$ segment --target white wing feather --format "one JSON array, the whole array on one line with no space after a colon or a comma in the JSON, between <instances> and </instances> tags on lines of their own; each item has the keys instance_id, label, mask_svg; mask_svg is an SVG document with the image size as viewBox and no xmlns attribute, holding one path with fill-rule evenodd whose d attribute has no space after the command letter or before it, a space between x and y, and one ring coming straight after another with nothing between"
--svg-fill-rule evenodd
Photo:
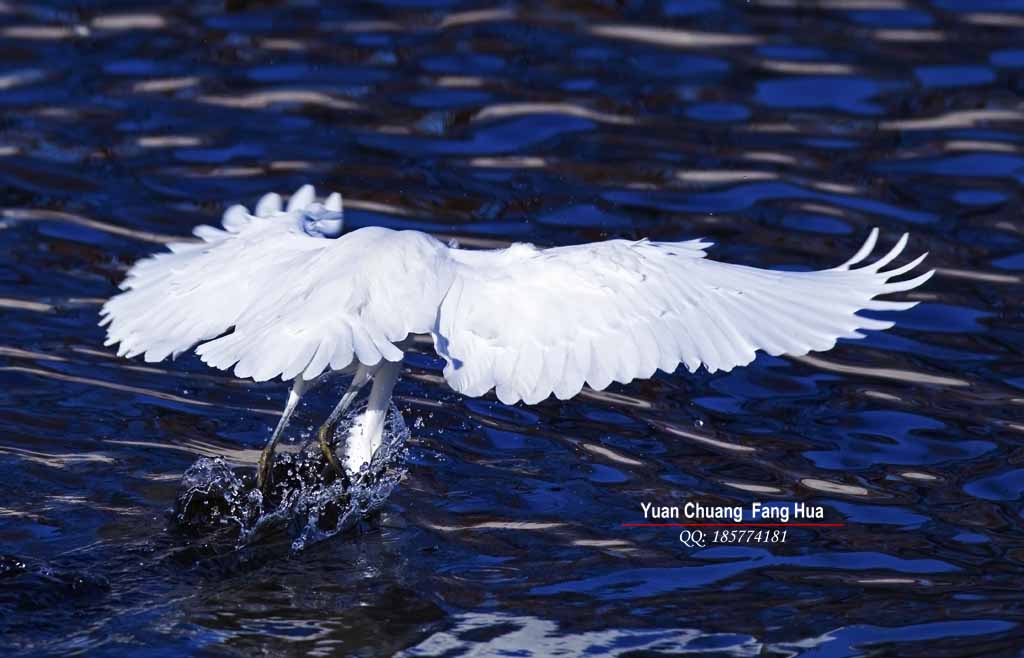
<instances>
[{"instance_id":1,"label":"white wing feather","mask_svg":"<svg viewBox=\"0 0 1024 658\"><path fill-rule=\"evenodd\" d=\"M671 374L681 362L692 372L702 364L712 372L750 363L759 349L774 355L800 355L832 348L838 338L863 338L858 329L886 329L893 324L855 315L858 310L903 310L916 303L873 300L876 295L912 289L928 280L932 271L907 281L889 281L917 266L925 256L894 270L881 271L907 244L905 235L885 257L868 266L850 270L869 254L878 238L875 229L861 250L840 267L816 272L782 272L705 260L704 241L674 243L619 240L542 250L523 244L498 252L451 251L459 266L451 288L441 305L435 337L437 351L446 359L445 378L454 389L476 397L494 388L500 401L536 403L554 393L560 400L575 396L585 383L598 391L615 382L651 377L658 368Z\"/></svg>"},{"instance_id":2,"label":"white wing feather","mask_svg":"<svg viewBox=\"0 0 1024 658\"><path fill-rule=\"evenodd\" d=\"M912 289L930 278L932 271L903 282L890 280L910 271L925 258L882 272L907 244L904 235L890 252L871 265L850 269L867 257L877 243L877 229L852 259L833 269L813 272L780 272L705 260L705 242L610 241L547 250L521 243L496 252L450 249L425 233L364 227L333 240L305 233L302 214L315 200L314 190L307 185L293 195L285 208L276 193L263 197L252 214L239 205L224 213L223 230L203 225L193 231L202 242L169 244L170 252L143 259L131 268L119 294L106 303L101 310L110 345L121 343L117 354L156 362L191 348L209 365L260 381L276 377L313 379L326 369L343 369L355 360L367 365L403 358L397 344L411 333L432 333L448 384L465 395L480 396L493 388L502 402L539 402L553 393L562 400L574 396L587 384L595 389L675 370L681 362L692 372L702 364L712 372L750 363L757 352L798 355L831 348L839 337L861 338L860 329L886 329L892 324L856 315L861 309L902 310L915 303L873 300L878 295ZM341 197L332 194L321 209L341 211Z\"/></svg>"},{"instance_id":3,"label":"white wing feather","mask_svg":"<svg viewBox=\"0 0 1024 658\"><path fill-rule=\"evenodd\" d=\"M194 232L204 242L170 244L169 251L136 262L120 287L126 291L106 302L101 312L108 336L106 345L120 343L118 355L130 357L140 354L150 363L178 354L205 340L196 350L205 363L221 369L234 368L235 375L263 381L277 376L315 378L326 368L343 369L354 359L371 366L382 358L397 362L403 354L395 345L410 333L426 333L433 327L438 306L451 279L444 274L450 267L443 244L422 233L375 228L358 229L333 240L307 235L302 229L301 212L314 200L313 188L307 185L294 194L283 213L278 195L265 195L252 216L240 205L225 212L222 230L208 226L197 227ZM331 196L325 206L340 206L340 197Z\"/></svg>"}]
</instances>

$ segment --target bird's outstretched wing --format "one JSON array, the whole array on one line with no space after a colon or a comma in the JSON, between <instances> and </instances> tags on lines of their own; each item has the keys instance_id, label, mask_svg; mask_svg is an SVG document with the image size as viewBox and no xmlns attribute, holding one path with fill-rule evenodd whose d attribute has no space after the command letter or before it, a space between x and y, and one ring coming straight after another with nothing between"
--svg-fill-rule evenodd
<instances>
[{"instance_id":1,"label":"bird's outstretched wing","mask_svg":"<svg viewBox=\"0 0 1024 658\"><path fill-rule=\"evenodd\" d=\"M831 348L839 337L861 337L860 329L886 329L892 324L856 315L862 309L908 309L915 303L875 300L875 296L914 288L930 278L931 271L909 280L891 281L916 267L923 258L883 272L907 244L906 235L880 260L853 269L875 248L877 229L852 259L834 269L812 272L780 272L705 260L705 242L613 241L549 249L520 244L496 252L450 249L424 233L367 227L327 240L340 229L340 220L329 212L340 209L340 197L330 196L310 220L315 195L307 185L294 194L284 209L278 195L266 195L252 213L237 205L224 214L223 230L203 225L194 230L201 242L169 244L170 252L143 259L130 268L121 292L102 307L109 345L120 343L118 354L157 362L193 347L205 363L255 380L313 378L327 368L342 369L355 359L367 365L403 357L396 344L411 333L432 333L449 385L466 395L481 395L494 388L502 402L538 402L553 393L564 400L578 393L585 383L596 389L653 375L657 368L672 373L681 362L692 372L702 364L711 372L749 363L758 351L797 355Z\"/></svg>"},{"instance_id":2,"label":"bird's outstretched wing","mask_svg":"<svg viewBox=\"0 0 1024 658\"><path fill-rule=\"evenodd\" d=\"M328 367L341 370L356 358L365 365L402 358L394 343L413 333L426 333L433 327L441 298L447 288L445 246L422 233L365 227L333 239L319 237L331 222L309 226L309 211L316 197L312 186L304 186L290 198L285 209L278 194L265 195L251 215L243 206L234 206L224 214L223 229L200 225L194 232L201 242L170 244L170 251L137 261L120 287L125 290L102 306L102 324L107 325L107 345L119 344L118 355L130 357L142 354L149 363L180 354L201 341L196 351L206 364L261 381L276 377L313 379ZM316 210L340 211L340 197L332 195Z\"/></svg>"},{"instance_id":3,"label":"bird's outstretched wing","mask_svg":"<svg viewBox=\"0 0 1024 658\"><path fill-rule=\"evenodd\" d=\"M612 241L549 249L520 244L498 252L449 251L457 266L453 282L440 308L435 335L436 349L446 359L445 378L454 389L476 397L494 388L500 401L536 403L553 393L562 400L574 396L586 384L599 391L611 383L651 377L657 369L672 373L681 362L692 372L702 364L712 372L750 363L759 349L773 355L799 355L832 348L838 338L862 338L858 329L886 329L893 324L858 316L857 310L902 310L916 303L874 300L877 295L909 290L927 281L932 271L908 280L891 281L915 268L924 257L883 272L907 244L905 234L887 255L868 265L852 269L872 252L878 237L877 228L852 259L833 269L809 272L785 272L728 264L705 259L705 242Z\"/></svg>"}]
</instances>

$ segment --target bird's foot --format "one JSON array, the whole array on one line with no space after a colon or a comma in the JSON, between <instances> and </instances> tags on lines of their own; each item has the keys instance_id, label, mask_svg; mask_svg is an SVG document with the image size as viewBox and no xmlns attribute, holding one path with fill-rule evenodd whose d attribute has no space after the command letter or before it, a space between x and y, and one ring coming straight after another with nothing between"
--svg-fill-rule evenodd
<instances>
[{"instance_id":1,"label":"bird's foot","mask_svg":"<svg viewBox=\"0 0 1024 658\"><path fill-rule=\"evenodd\" d=\"M348 489L354 483L365 481L372 482L376 479L369 474L375 451L374 447L372 422L367 421L366 413L352 416L350 423L340 432L344 435L342 456L337 454L334 437L338 432L336 423L326 423L318 430L318 443L325 462L323 478L340 479Z\"/></svg>"},{"instance_id":2,"label":"bird's foot","mask_svg":"<svg viewBox=\"0 0 1024 658\"><path fill-rule=\"evenodd\" d=\"M257 468L256 479L256 487L262 494L265 500L269 495L273 482L272 473L272 469L274 458L274 446L268 444L261 453Z\"/></svg>"},{"instance_id":3,"label":"bird's foot","mask_svg":"<svg viewBox=\"0 0 1024 658\"><path fill-rule=\"evenodd\" d=\"M325 459L329 466L335 473L339 477L344 477L345 473L338 462L330 436L333 427L333 423L326 423L318 430L318 443L321 451Z\"/></svg>"}]
</instances>

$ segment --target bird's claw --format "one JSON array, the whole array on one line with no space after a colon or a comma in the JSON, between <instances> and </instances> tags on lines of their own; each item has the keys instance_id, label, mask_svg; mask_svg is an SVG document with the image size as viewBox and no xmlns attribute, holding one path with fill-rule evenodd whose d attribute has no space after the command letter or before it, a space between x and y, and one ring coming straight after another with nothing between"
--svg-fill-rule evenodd
<instances>
[{"instance_id":1,"label":"bird's claw","mask_svg":"<svg viewBox=\"0 0 1024 658\"><path fill-rule=\"evenodd\" d=\"M322 454L332 470L335 472L336 476L347 481L347 476L344 470L338 462L332 445L329 436L332 424L328 422L323 425L318 432L318 441Z\"/></svg>"},{"instance_id":2,"label":"bird's claw","mask_svg":"<svg viewBox=\"0 0 1024 658\"><path fill-rule=\"evenodd\" d=\"M256 478L256 485L266 500L270 492L272 484L272 473L273 451L268 452L265 448L260 457L258 464Z\"/></svg>"}]
</instances>

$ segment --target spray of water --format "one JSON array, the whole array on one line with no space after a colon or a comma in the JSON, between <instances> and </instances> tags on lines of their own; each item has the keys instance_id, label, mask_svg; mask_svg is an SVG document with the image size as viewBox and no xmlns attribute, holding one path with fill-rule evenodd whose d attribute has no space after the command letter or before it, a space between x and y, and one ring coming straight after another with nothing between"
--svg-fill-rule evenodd
<instances>
[{"instance_id":1,"label":"spray of water","mask_svg":"<svg viewBox=\"0 0 1024 658\"><path fill-rule=\"evenodd\" d=\"M326 462L315 440L307 442L296 452L278 455L273 468L273 486L266 497L256 488L251 475L240 475L222 458L199 458L186 472L183 478L171 522L180 531L192 537L207 539L213 536L232 541L239 548L284 533L290 538L292 551L299 551L312 544L343 532L380 508L405 473L405 442L410 434L398 409L392 403L386 416L383 443L371 462L350 478L338 478ZM364 404L350 409L337 425L334 434L336 448L341 448L350 429L365 409Z\"/></svg>"}]
</instances>

